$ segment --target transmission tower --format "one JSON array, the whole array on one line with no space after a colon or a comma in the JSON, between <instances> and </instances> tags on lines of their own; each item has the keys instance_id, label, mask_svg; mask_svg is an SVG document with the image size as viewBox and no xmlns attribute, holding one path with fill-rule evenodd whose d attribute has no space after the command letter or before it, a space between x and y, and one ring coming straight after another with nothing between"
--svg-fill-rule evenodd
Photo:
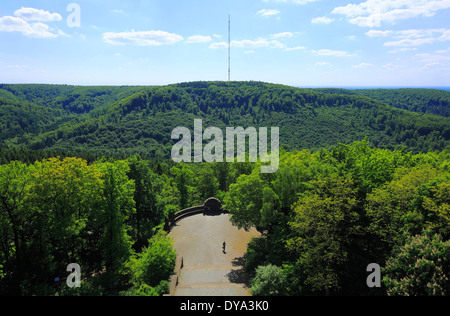
<instances>
[{"instance_id":1,"label":"transmission tower","mask_svg":"<svg viewBox=\"0 0 450 316\"><path fill-rule=\"evenodd\" d=\"M230 83L231 79L231 17L229 14L228 25L228 80Z\"/></svg>"}]
</instances>

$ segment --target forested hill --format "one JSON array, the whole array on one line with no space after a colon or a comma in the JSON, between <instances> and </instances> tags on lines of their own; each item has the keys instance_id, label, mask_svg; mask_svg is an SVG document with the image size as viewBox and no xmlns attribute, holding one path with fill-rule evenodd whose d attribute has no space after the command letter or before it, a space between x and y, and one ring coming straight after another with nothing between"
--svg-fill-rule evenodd
<instances>
[{"instance_id":1,"label":"forested hill","mask_svg":"<svg viewBox=\"0 0 450 316\"><path fill-rule=\"evenodd\" d=\"M194 118L203 118L203 127L215 126L223 129L227 126L280 127L280 143L286 150L317 149L341 143L348 143L366 138L374 145L381 148L396 149L404 146L415 153L449 148L450 130L450 118L446 117L448 112L448 103L445 95L436 94L443 116L413 112L393 107L386 103L397 106L405 102L403 94L389 93L383 99L374 92L367 92L367 96L358 95L353 91L344 90L338 93L257 82L194 82L154 87L83 87L40 85L0 85L0 148L22 148L123 155L140 154L145 157L169 157L173 143L171 133L176 126L184 126L192 129ZM412 90L408 94L412 100L418 99Z\"/></svg>"},{"instance_id":2,"label":"forested hill","mask_svg":"<svg viewBox=\"0 0 450 316\"><path fill-rule=\"evenodd\" d=\"M117 101L144 89L146 87L86 87L59 85L22 85L18 84L12 85L0 84L0 142L10 139L21 138L20 144L27 144L28 140L42 133L55 130L65 124L74 124L100 116L106 113L107 107Z\"/></svg>"},{"instance_id":3,"label":"forested hill","mask_svg":"<svg viewBox=\"0 0 450 316\"><path fill-rule=\"evenodd\" d=\"M359 89L355 90L337 89L313 89L316 91L326 93L336 94L357 95L366 96L376 100L378 100L395 107L421 113L425 113L438 115L448 117L450 116L450 91L435 89L414 89L410 88L392 89Z\"/></svg>"}]
</instances>

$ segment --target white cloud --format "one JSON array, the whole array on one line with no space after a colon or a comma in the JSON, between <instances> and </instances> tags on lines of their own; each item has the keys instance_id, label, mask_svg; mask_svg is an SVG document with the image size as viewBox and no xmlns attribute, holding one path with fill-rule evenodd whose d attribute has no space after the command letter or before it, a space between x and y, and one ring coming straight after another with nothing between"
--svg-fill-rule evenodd
<instances>
[{"instance_id":1,"label":"white cloud","mask_svg":"<svg viewBox=\"0 0 450 316\"><path fill-rule=\"evenodd\" d=\"M224 42L218 42L216 43L212 43L209 47L209 48L214 49L226 48L228 47L228 43Z\"/></svg>"},{"instance_id":2,"label":"white cloud","mask_svg":"<svg viewBox=\"0 0 450 316\"><path fill-rule=\"evenodd\" d=\"M282 32L280 33L272 34L265 38L260 37L256 39L250 40L251 39L235 40L231 41L231 47L238 48L246 48L249 50L246 52L253 52L253 49L258 48L266 48L281 49L285 51L291 51L302 50L306 48L302 46L289 47L282 41L284 40L292 38L295 34L291 32ZM223 41L221 42L217 42L210 44L209 48L213 49L228 48L228 43Z\"/></svg>"},{"instance_id":3,"label":"white cloud","mask_svg":"<svg viewBox=\"0 0 450 316\"><path fill-rule=\"evenodd\" d=\"M60 14L56 13L51 13L48 11L27 7L22 7L22 8L15 11L14 15L27 21L51 22L56 21L60 21L62 20L62 16Z\"/></svg>"},{"instance_id":4,"label":"white cloud","mask_svg":"<svg viewBox=\"0 0 450 316\"><path fill-rule=\"evenodd\" d=\"M311 21L311 23L316 24L328 24L334 21L334 19L333 18L323 17L316 17L318 18L313 18Z\"/></svg>"},{"instance_id":5,"label":"white cloud","mask_svg":"<svg viewBox=\"0 0 450 316\"><path fill-rule=\"evenodd\" d=\"M191 36L187 38L186 42L189 43L204 43L212 41L212 40L211 36L210 36L194 35L196 36Z\"/></svg>"},{"instance_id":6,"label":"white cloud","mask_svg":"<svg viewBox=\"0 0 450 316\"><path fill-rule=\"evenodd\" d=\"M257 15L259 15L265 17L267 17L277 15L281 13L280 11L273 9L263 9L259 11L258 10Z\"/></svg>"},{"instance_id":7,"label":"white cloud","mask_svg":"<svg viewBox=\"0 0 450 316\"><path fill-rule=\"evenodd\" d=\"M434 16L437 11L450 8L450 0L368 0L357 4L349 4L345 6L337 7L332 11L332 14L343 15L348 18L350 23L363 27L380 27L383 22L393 24L397 21L417 17L419 16L430 17Z\"/></svg>"},{"instance_id":8,"label":"white cloud","mask_svg":"<svg viewBox=\"0 0 450 316\"><path fill-rule=\"evenodd\" d=\"M285 51L291 51L302 50L306 48L302 46L288 47L283 43L278 40L262 38L257 39L253 40L244 39L246 40L237 40L231 41L231 47L240 48L246 48L250 49L261 48L276 48L281 49ZM228 42L217 42L210 44L209 48L214 49L228 48ZM246 52L254 52L253 50L249 50Z\"/></svg>"},{"instance_id":9,"label":"white cloud","mask_svg":"<svg viewBox=\"0 0 450 316\"><path fill-rule=\"evenodd\" d=\"M447 31L444 31L442 35L439 39L439 40L444 41L450 41L450 30L445 30Z\"/></svg>"},{"instance_id":10,"label":"white cloud","mask_svg":"<svg viewBox=\"0 0 450 316\"><path fill-rule=\"evenodd\" d=\"M403 48L399 48L392 50L388 51L388 53L394 54L396 53L412 51L417 51L418 49L419 48L411 47L401 47Z\"/></svg>"},{"instance_id":11,"label":"white cloud","mask_svg":"<svg viewBox=\"0 0 450 316\"><path fill-rule=\"evenodd\" d=\"M0 17L0 32L21 32L24 36L32 38L55 38L61 36L69 36L62 31L54 27L51 27L43 22L50 22L61 21L62 19L61 15L57 13L51 13L44 10L26 7L22 7L14 12L15 16L6 16Z\"/></svg>"},{"instance_id":12,"label":"white cloud","mask_svg":"<svg viewBox=\"0 0 450 316\"><path fill-rule=\"evenodd\" d=\"M416 58L417 56L422 62L427 64L432 63L450 64L450 48L446 50L439 50L433 53L428 53L416 54Z\"/></svg>"},{"instance_id":13,"label":"white cloud","mask_svg":"<svg viewBox=\"0 0 450 316\"><path fill-rule=\"evenodd\" d=\"M402 65L389 63L384 65L383 64L383 68L389 71L396 71L400 70L405 67Z\"/></svg>"},{"instance_id":14,"label":"white cloud","mask_svg":"<svg viewBox=\"0 0 450 316\"><path fill-rule=\"evenodd\" d=\"M51 28L46 24L42 23L29 23L23 19L19 17L6 16L0 18L0 32L19 32L28 37L35 38L55 38L61 35L66 35L62 31Z\"/></svg>"},{"instance_id":15,"label":"white cloud","mask_svg":"<svg viewBox=\"0 0 450 316\"><path fill-rule=\"evenodd\" d=\"M284 32L280 33L269 35L273 38L290 38L294 36L294 34L290 32Z\"/></svg>"},{"instance_id":16,"label":"white cloud","mask_svg":"<svg viewBox=\"0 0 450 316\"><path fill-rule=\"evenodd\" d=\"M298 46L296 47L292 47L288 48L290 47L283 48L284 51L290 51L303 50L306 48L302 46Z\"/></svg>"},{"instance_id":17,"label":"white cloud","mask_svg":"<svg viewBox=\"0 0 450 316\"><path fill-rule=\"evenodd\" d=\"M362 69L370 67L374 66L373 65L368 63L362 63L360 64L352 66L355 68Z\"/></svg>"},{"instance_id":18,"label":"white cloud","mask_svg":"<svg viewBox=\"0 0 450 316\"><path fill-rule=\"evenodd\" d=\"M450 53L450 48L446 50L438 50L434 53L438 54L441 54Z\"/></svg>"},{"instance_id":19,"label":"white cloud","mask_svg":"<svg viewBox=\"0 0 450 316\"><path fill-rule=\"evenodd\" d=\"M389 47L411 47L418 46L426 44L431 44L435 42L437 40L434 38L416 39L412 39L406 38L408 39L404 39L397 41L393 41L384 43L384 46Z\"/></svg>"},{"instance_id":20,"label":"white cloud","mask_svg":"<svg viewBox=\"0 0 450 316\"><path fill-rule=\"evenodd\" d=\"M349 52L342 51L338 51L326 49L323 49L319 50L312 50L313 54L321 56L331 56L340 57L344 57L353 56L348 53Z\"/></svg>"},{"instance_id":21,"label":"white cloud","mask_svg":"<svg viewBox=\"0 0 450 316\"><path fill-rule=\"evenodd\" d=\"M286 46L280 42L276 40L268 40L263 38L259 38L261 39L251 40L232 41L231 44L232 47L251 48L271 47L274 48L283 48Z\"/></svg>"},{"instance_id":22,"label":"white cloud","mask_svg":"<svg viewBox=\"0 0 450 316\"><path fill-rule=\"evenodd\" d=\"M393 31L387 30L383 31L379 30L371 30L365 33L369 37L385 37L389 36L392 32Z\"/></svg>"},{"instance_id":23,"label":"white cloud","mask_svg":"<svg viewBox=\"0 0 450 316\"><path fill-rule=\"evenodd\" d=\"M124 32L120 33L108 32L103 34L103 40L107 43L113 45L127 45L148 46L152 46L171 45L183 40L183 37L179 35L162 31L143 31L137 32L134 31L130 32Z\"/></svg>"},{"instance_id":24,"label":"white cloud","mask_svg":"<svg viewBox=\"0 0 450 316\"><path fill-rule=\"evenodd\" d=\"M391 37L396 40L389 41L384 43L384 46L389 47L403 47L405 48L419 46L428 44L432 44L439 41L450 41L450 30L443 28L440 29L415 29L395 31L385 30L386 31L376 30L371 30L365 33L366 35L373 38L378 37ZM390 51L393 52L398 52L402 50L400 50Z\"/></svg>"},{"instance_id":25,"label":"white cloud","mask_svg":"<svg viewBox=\"0 0 450 316\"><path fill-rule=\"evenodd\" d=\"M321 67L328 66L332 66L332 64L328 62L318 62L314 65L317 66Z\"/></svg>"},{"instance_id":26,"label":"white cloud","mask_svg":"<svg viewBox=\"0 0 450 316\"><path fill-rule=\"evenodd\" d=\"M413 38L430 37L435 35L435 33L439 33L443 34L447 30L445 29L413 29L409 30L405 30L399 31L394 34L400 38Z\"/></svg>"},{"instance_id":27,"label":"white cloud","mask_svg":"<svg viewBox=\"0 0 450 316\"><path fill-rule=\"evenodd\" d=\"M31 73L45 73L45 70L38 68L34 66L22 65L7 65L8 69L14 72Z\"/></svg>"},{"instance_id":28,"label":"white cloud","mask_svg":"<svg viewBox=\"0 0 450 316\"><path fill-rule=\"evenodd\" d=\"M319 1L321 0L263 0L263 2L273 2L290 3L298 4L302 5L313 2Z\"/></svg>"}]
</instances>

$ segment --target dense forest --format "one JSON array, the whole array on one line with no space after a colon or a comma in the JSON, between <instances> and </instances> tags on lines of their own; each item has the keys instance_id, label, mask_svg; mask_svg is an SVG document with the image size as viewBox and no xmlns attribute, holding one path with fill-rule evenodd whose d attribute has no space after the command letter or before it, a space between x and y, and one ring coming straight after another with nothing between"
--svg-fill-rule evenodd
<instances>
[{"instance_id":1,"label":"dense forest","mask_svg":"<svg viewBox=\"0 0 450 316\"><path fill-rule=\"evenodd\" d=\"M359 89L355 90L326 88L319 88L317 89L312 89L315 91L333 94L358 95L369 97L373 99L378 100L397 108L404 109L415 112L433 114L448 117L450 116L450 91L434 89L403 88L399 89Z\"/></svg>"},{"instance_id":2,"label":"dense forest","mask_svg":"<svg viewBox=\"0 0 450 316\"><path fill-rule=\"evenodd\" d=\"M230 126L280 127L280 143L286 150L319 149L333 146L339 142L347 144L367 138L377 147L394 150L404 147L417 153L448 148L450 136L450 117L420 113L395 108L377 100L365 96L319 92L312 90L258 82L192 82L159 87L80 87L25 85L3 85L0 90L0 124L2 131L0 148L19 148L40 149L108 155L130 156L136 154L150 158L170 158L170 149L173 145L170 132L178 126L193 127L194 117L203 119L205 127L212 126L223 128ZM443 108L448 108L447 95L436 90L434 97ZM416 97L422 108L428 106L424 100L432 94L418 90L417 95L425 95L422 99Z\"/></svg>"},{"instance_id":3,"label":"dense forest","mask_svg":"<svg viewBox=\"0 0 450 316\"><path fill-rule=\"evenodd\" d=\"M255 227L263 234L248 245L245 267L252 280L252 295L448 295L450 288L449 276L450 258L450 161L448 152L413 154L404 150L393 151L374 148L366 141L314 151L282 152L278 173L261 175L259 163L174 164L170 162L157 162L134 156L125 160L101 159L90 163L80 158L48 158L29 164L14 161L0 166L0 276L0 293L30 295L160 295L168 291L168 281L175 264L175 253L171 239L162 229L166 217L187 206L199 205L209 196L220 197L230 211L232 224L244 229ZM66 262L78 262L83 268L84 277L80 288L69 289L63 282L55 282L55 277L66 277ZM367 267L371 262L382 266L383 287L374 289L366 287Z\"/></svg>"},{"instance_id":4,"label":"dense forest","mask_svg":"<svg viewBox=\"0 0 450 316\"><path fill-rule=\"evenodd\" d=\"M262 233L262 237L253 240L248 246L246 268L253 277L252 294L257 295L448 295L450 290L450 173L448 152L420 154L416 155L403 151L392 151L372 148L364 141L348 145L338 145L331 149L312 153L307 150L282 155L278 172L273 175L262 175L256 167L249 173L241 176L230 187L225 199L227 206L233 213L231 221L239 227L247 228L255 227ZM381 288L369 288L365 282L367 275L366 268L371 263L378 263L382 268L383 284Z\"/></svg>"},{"instance_id":5,"label":"dense forest","mask_svg":"<svg viewBox=\"0 0 450 316\"><path fill-rule=\"evenodd\" d=\"M258 82L192 82L159 87L85 87L38 85L0 85L0 291L0 295L91 295L158 296L168 293L168 280L174 269L176 254L171 238L163 229L166 219L182 208L201 204L213 195L223 201L233 224L242 229L255 228L262 234L248 245L245 269L251 278L251 294L257 295L450 295L450 119L448 115L448 93L437 90L380 90L304 89ZM202 118L205 126L280 127L281 152L278 172L271 174L260 173L261 163L174 163L170 158L172 129L178 126L193 127L194 118ZM70 288L65 284L67 263L80 263L83 273L81 288ZM382 288L369 288L366 284L367 266L375 262L382 267Z\"/></svg>"}]
</instances>

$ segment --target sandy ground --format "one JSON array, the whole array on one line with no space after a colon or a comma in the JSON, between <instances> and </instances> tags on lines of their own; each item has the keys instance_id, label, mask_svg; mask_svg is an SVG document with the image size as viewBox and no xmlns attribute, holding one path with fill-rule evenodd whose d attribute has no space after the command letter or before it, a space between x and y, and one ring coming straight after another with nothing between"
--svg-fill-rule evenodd
<instances>
[{"instance_id":1,"label":"sandy ground","mask_svg":"<svg viewBox=\"0 0 450 316\"><path fill-rule=\"evenodd\" d=\"M248 232L244 230L239 230L229 222L229 215L210 216L197 215L180 220L172 229L170 234L174 240L177 254L183 257L183 267L180 273L175 294L177 296L246 296L250 294L246 283L246 279L242 267L243 259L248 243L252 237L260 235L255 229ZM221 246L225 240L226 248L224 253Z\"/></svg>"}]
</instances>

